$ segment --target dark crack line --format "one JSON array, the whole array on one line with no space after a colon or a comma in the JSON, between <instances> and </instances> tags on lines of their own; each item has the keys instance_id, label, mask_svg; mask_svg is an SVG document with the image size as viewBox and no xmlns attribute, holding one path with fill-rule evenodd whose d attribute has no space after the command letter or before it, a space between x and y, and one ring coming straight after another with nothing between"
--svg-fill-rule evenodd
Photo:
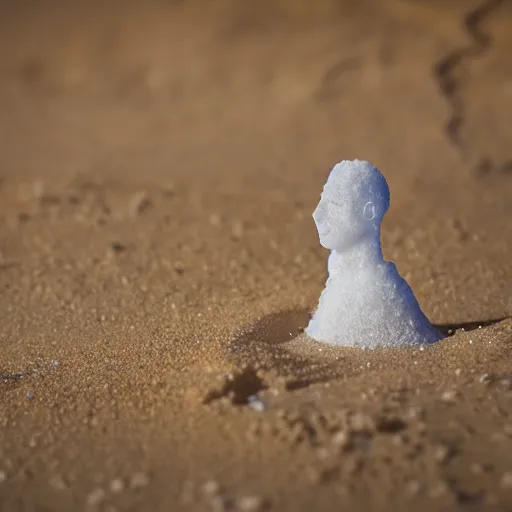
<instances>
[{"instance_id":1,"label":"dark crack line","mask_svg":"<svg viewBox=\"0 0 512 512\"><path fill-rule=\"evenodd\" d=\"M460 82L456 76L457 69L464 61L473 59L488 50L493 41L491 36L482 30L481 26L493 12L503 4L506 0L486 0L464 16L464 25L471 38L471 44L450 53L437 62L434 68L435 75L443 94L451 105L452 113L446 125L446 133L451 142L462 152L466 149L461 137L461 129L465 120L465 109L464 102L460 94ZM488 158L484 157L482 161L488 162Z\"/></svg>"}]
</instances>

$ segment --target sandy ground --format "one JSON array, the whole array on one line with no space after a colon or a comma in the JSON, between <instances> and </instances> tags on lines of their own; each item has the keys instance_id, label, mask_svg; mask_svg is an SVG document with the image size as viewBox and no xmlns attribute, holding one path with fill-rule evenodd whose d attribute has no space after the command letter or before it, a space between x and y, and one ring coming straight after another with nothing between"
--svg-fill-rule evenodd
<instances>
[{"instance_id":1,"label":"sandy ground","mask_svg":"<svg viewBox=\"0 0 512 512\"><path fill-rule=\"evenodd\" d=\"M47 2L13 1L0 3L0 511L353 511L512 510L512 59L512 1L331 1ZM384 251L411 285L430 320L453 335L429 350L379 351L331 350L307 340L301 332L324 284L327 253L319 246L311 215L331 165L347 157L372 160L387 176L393 200L383 228Z\"/></svg>"}]
</instances>

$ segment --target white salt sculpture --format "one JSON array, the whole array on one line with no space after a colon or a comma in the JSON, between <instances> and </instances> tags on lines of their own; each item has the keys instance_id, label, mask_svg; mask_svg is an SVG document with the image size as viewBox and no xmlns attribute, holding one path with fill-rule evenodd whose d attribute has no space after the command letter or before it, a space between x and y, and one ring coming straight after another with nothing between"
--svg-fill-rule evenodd
<instances>
[{"instance_id":1,"label":"white salt sculpture","mask_svg":"<svg viewBox=\"0 0 512 512\"><path fill-rule=\"evenodd\" d=\"M377 168L365 161L341 161L332 170L324 187L320 201L313 215L319 235L321 245L331 251L328 261L328 280L319 300L318 307L305 332L315 340L335 345L358 346L364 348L393 347L433 343L444 336L432 326L422 311L409 285L399 274L393 262L384 261L380 243L380 228L383 217L389 207L389 189L385 178Z\"/></svg>"}]
</instances>

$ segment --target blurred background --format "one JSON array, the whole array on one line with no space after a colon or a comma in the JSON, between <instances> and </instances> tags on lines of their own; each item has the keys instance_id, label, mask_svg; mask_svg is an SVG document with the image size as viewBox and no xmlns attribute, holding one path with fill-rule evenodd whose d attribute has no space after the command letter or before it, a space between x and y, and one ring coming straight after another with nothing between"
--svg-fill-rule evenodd
<instances>
[{"instance_id":1,"label":"blurred background","mask_svg":"<svg viewBox=\"0 0 512 512\"><path fill-rule=\"evenodd\" d=\"M463 164L465 174L511 172L509 122L512 109L511 2L504 0L483 1L369 0L358 2L338 0L268 0L249 2L236 0L146 1L55 1L3 0L0 4L0 76L1 140L0 172L68 174L92 170L150 175L271 173L295 177L304 169L326 173L334 161L357 157L372 160L391 176L395 173L422 186L447 177Z\"/></svg>"},{"instance_id":2,"label":"blurred background","mask_svg":"<svg viewBox=\"0 0 512 512\"><path fill-rule=\"evenodd\" d=\"M218 225L228 225L239 239L244 227L253 230L244 240L257 246L259 228L284 259L275 265L286 267L305 248L316 257L302 257L304 279L310 266L312 280L325 263L310 217L329 169L340 159L368 159L383 171L391 185L392 207L385 220L384 246L388 257L397 259L405 271L416 268L418 293L423 296L420 284L444 273L443 289L472 279L476 272L468 267L465 275L444 271L466 248L449 255L444 250L452 236L479 239L488 279L498 288L488 294L501 300L482 312L483 317L503 316L503 274L491 274L509 236L512 171L511 157L512 71L512 2L504 0L468 1L382 0L307 0L73 1L1 0L0 4L0 176L4 178L1 214L13 227L29 219L55 218L64 231L54 230L60 251L69 231L77 236L77 217L83 225L104 225L115 233L144 231L161 221L183 244L208 236L219 248ZM134 227L133 214L159 202L153 217ZM482 300L462 303L469 317L479 316ZM430 274L412 259L415 251L434 265ZM194 245L198 261L214 249ZM440 321L451 322L453 317L432 306ZM160 247L162 254L176 254L179 248ZM247 267L254 268L256 255L248 255ZM423 300L436 301L427 286ZM161 192L175 202L160 202Z\"/></svg>"}]
</instances>

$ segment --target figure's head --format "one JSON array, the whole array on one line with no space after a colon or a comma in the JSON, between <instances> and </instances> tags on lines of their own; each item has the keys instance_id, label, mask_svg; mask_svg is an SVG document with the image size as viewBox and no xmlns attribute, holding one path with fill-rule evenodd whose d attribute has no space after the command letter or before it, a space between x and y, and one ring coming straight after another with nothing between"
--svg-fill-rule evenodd
<instances>
[{"instance_id":1,"label":"figure's head","mask_svg":"<svg viewBox=\"0 0 512 512\"><path fill-rule=\"evenodd\" d=\"M366 161L355 160L353 161L343 161L334 166L323 189L320 201L313 215L314 220L319 234L321 245L326 248L342 251L371 234L379 232L381 221L389 206L389 190L386 180L378 169Z\"/></svg>"}]
</instances>

